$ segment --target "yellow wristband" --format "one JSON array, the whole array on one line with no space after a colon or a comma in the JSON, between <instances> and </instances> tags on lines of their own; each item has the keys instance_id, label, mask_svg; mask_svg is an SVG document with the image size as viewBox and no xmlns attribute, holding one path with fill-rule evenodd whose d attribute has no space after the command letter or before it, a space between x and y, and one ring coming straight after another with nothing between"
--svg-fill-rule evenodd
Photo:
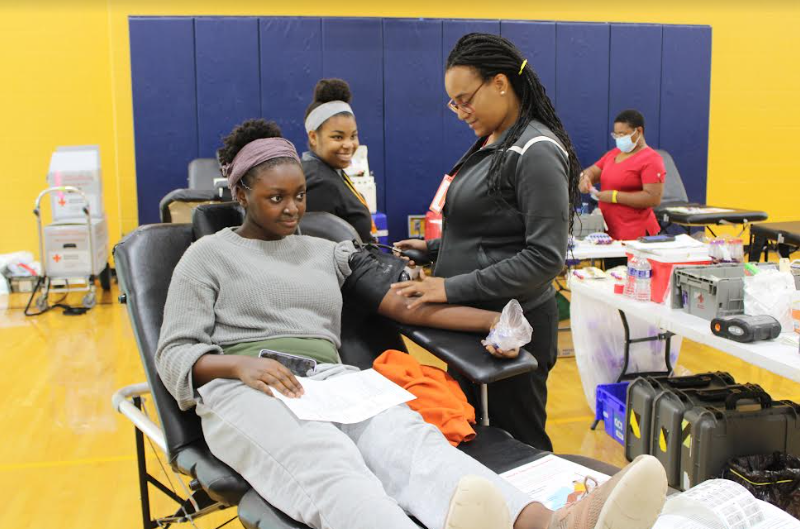
<instances>
[{"instance_id":1,"label":"yellow wristband","mask_svg":"<svg viewBox=\"0 0 800 529\"><path fill-rule=\"evenodd\" d=\"M612 198L611 202L616 204L618 201L618 191L616 190L615 189L612 193Z\"/></svg>"}]
</instances>

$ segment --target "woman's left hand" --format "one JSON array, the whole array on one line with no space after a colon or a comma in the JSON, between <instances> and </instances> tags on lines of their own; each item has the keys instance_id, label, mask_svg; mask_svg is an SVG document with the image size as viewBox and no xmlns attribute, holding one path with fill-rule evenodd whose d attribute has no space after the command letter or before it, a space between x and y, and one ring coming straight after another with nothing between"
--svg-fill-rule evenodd
<instances>
[{"instance_id":1,"label":"woman's left hand","mask_svg":"<svg viewBox=\"0 0 800 529\"><path fill-rule=\"evenodd\" d=\"M599 191L597 194L597 198L598 202L612 203L612 195L613 191Z\"/></svg>"},{"instance_id":2,"label":"woman's left hand","mask_svg":"<svg viewBox=\"0 0 800 529\"><path fill-rule=\"evenodd\" d=\"M484 340L482 343L487 351L493 356L497 358L504 359L511 359L516 358L519 354L519 347L511 350L503 350L495 347L491 344ZM492 331L500 321L500 316L497 316L491 326Z\"/></svg>"},{"instance_id":3,"label":"woman's left hand","mask_svg":"<svg viewBox=\"0 0 800 529\"><path fill-rule=\"evenodd\" d=\"M497 358L504 359L512 359L518 357L520 348L516 348L511 350L503 350L496 348L490 344L486 343L488 344L484 344L485 349L493 356Z\"/></svg>"},{"instance_id":4,"label":"woman's left hand","mask_svg":"<svg viewBox=\"0 0 800 529\"><path fill-rule=\"evenodd\" d=\"M408 281L392 284L391 287L397 294L407 298L415 298L406 306L410 311L425 303L447 303L444 278L427 276L423 270L420 270L420 280L416 281Z\"/></svg>"}]
</instances>

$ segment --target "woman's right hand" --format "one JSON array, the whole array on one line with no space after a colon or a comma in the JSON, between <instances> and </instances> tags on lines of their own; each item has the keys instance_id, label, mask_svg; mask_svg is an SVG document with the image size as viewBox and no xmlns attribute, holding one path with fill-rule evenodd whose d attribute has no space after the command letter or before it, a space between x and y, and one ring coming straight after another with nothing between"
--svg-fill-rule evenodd
<instances>
[{"instance_id":1,"label":"woman's right hand","mask_svg":"<svg viewBox=\"0 0 800 529\"><path fill-rule=\"evenodd\" d=\"M426 241L421 239L409 239L403 240L394 243L394 247L402 250L409 249L421 252L427 257L428 255L428 247ZM410 267L415 265L414 261L405 256L399 255L395 252L394 253L398 256L409 261Z\"/></svg>"},{"instance_id":2,"label":"woman's right hand","mask_svg":"<svg viewBox=\"0 0 800 529\"><path fill-rule=\"evenodd\" d=\"M241 356L234 371L237 377L245 384L270 396L274 396L271 388L275 389L285 396L291 398L301 397L304 392L303 388L290 370L278 362L271 359Z\"/></svg>"},{"instance_id":3,"label":"woman's right hand","mask_svg":"<svg viewBox=\"0 0 800 529\"><path fill-rule=\"evenodd\" d=\"M394 243L394 246L401 249L412 249L423 252L427 253L428 249L426 241L421 239L408 239L406 240L402 240Z\"/></svg>"},{"instance_id":4,"label":"woman's right hand","mask_svg":"<svg viewBox=\"0 0 800 529\"><path fill-rule=\"evenodd\" d=\"M579 185L579 189L581 193L585 194L590 192L592 187L592 182L588 175L584 172L582 172L580 178Z\"/></svg>"}]
</instances>

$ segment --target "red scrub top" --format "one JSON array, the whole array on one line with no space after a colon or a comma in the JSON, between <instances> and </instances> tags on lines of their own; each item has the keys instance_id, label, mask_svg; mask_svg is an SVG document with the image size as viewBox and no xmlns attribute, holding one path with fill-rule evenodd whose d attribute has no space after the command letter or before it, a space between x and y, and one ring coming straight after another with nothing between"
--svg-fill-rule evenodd
<instances>
[{"instance_id":1,"label":"red scrub top","mask_svg":"<svg viewBox=\"0 0 800 529\"><path fill-rule=\"evenodd\" d=\"M615 147L594 164L601 169L600 188L604 191L638 192L643 190L643 184L662 183L667 175L662 157L653 148L647 147L618 163L614 159L622 152ZM608 234L615 240L632 240L642 236L659 234L660 227L651 208L639 209L621 204L602 202L599 205L608 228Z\"/></svg>"}]
</instances>

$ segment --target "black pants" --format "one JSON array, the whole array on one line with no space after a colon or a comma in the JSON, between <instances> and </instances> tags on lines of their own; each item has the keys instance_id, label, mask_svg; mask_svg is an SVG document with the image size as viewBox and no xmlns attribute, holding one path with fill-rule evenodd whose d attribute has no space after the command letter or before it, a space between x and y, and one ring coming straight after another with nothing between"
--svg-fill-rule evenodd
<instances>
[{"instance_id":1,"label":"black pants","mask_svg":"<svg viewBox=\"0 0 800 529\"><path fill-rule=\"evenodd\" d=\"M552 451L552 443L545 430L548 374L555 364L557 357L558 310L556 299L552 298L525 314L533 329L532 342L525 347L537 360L539 365L538 370L531 373L514 377L490 384L488 389L489 399L489 416L491 425L504 429L517 439L538 449ZM480 399L479 386L453 373L474 406L479 407Z\"/></svg>"}]
</instances>

